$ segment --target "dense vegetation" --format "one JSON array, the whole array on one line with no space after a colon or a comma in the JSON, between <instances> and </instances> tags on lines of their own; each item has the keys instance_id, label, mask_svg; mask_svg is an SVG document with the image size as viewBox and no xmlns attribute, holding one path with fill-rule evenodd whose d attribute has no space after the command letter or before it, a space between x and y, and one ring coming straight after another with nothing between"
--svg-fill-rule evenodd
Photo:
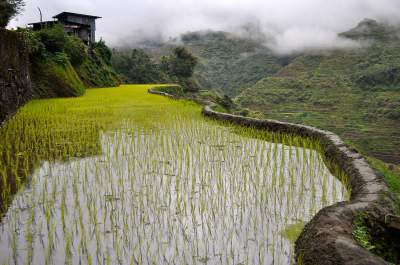
<instances>
[{"instance_id":1,"label":"dense vegetation","mask_svg":"<svg viewBox=\"0 0 400 265\"><path fill-rule=\"evenodd\" d=\"M272 77L268 77L261 80L241 93L237 98L237 102L244 107L259 111L265 117L299 123L307 124L334 131L365 153L388 162L399 163L400 159L400 100L400 41L395 38L384 38L380 35L374 43L365 48L345 50L338 50L330 51L325 54L305 54L298 57ZM355 32L361 32L357 28L343 35L356 36ZM357 27L365 28L370 21L365 21ZM371 34L369 30L367 36Z\"/></svg>"},{"instance_id":2,"label":"dense vegetation","mask_svg":"<svg viewBox=\"0 0 400 265\"><path fill-rule=\"evenodd\" d=\"M0 0L0 28L5 28L8 24L11 19L21 12L25 4L25 0Z\"/></svg>"},{"instance_id":3,"label":"dense vegetation","mask_svg":"<svg viewBox=\"0 0 400 265\"><path fill-rule=\"evenodd\" d=\"M192 55L188 50L182 47L175 47L170 54L162 57L160 63L151 58L144 50L138 49L123 51L114 50L114 53L112 57L112 64L114 68L122 77L125 82L135 84L173 83L181 85L186 92L196 92L200 89L197 81L193 76L194 69L197 63L197 58Z\"/></svg>"},{"instance_id":4,"label":"dense vegetation","mask_svg":"<svg viewBox=\"0 0 400 265\"><path fill-rule=\"evenodd\" d=\"M199 32L191 32L181 36L180 43L198 58L198 63L195 69L194 75L199 82L202 89L210 90L218 93L222 95L234 96L241 92L241 90L256 83L258 80L276 73L285 65L290 58L288 57L277 57L267 48L263 44L259 39L240 37L236 35L220 31L201 31ZM176 41L166 42L168 43L153 44L144 48L155 60L161 60L162 56L167 54L176 47Z\"/></svg>"},{"instance_id":5,"label":"dense vegetation","mask_svg":"<svg viewBox=\"0 0 400 265\"><path fill-rule=\"evenodd\" d=\"M88 47L78 38L74 36L70 36L65 33L61 24L56 26L43 29L39 31L32 31L24 29L19 29L19 31L24 37L28 48L31 65L31 77L35 93L37 97L76 96L82 95L87 87L99 87L119 85L119 78L112 69L111 64L111 52L107 46L101 41L93 45Z\"/></svg>"},{"instance_id":6,"label":"dense vegetation","mask_svg":"<svg viewBox=\"0 0 400 265\"><path fill-rule=\"evenodd\" d=\"M259 80L267 76L273 75L279 71L287 58L280 58L276 56L258 40L248 39L224 32L219 32L208 31L204 32L194 32L186 34L182 36L182 41L187 48L199 57L199 64L194 75L199 79L200 84L206 89L213 90L231 97L240 93L243 88L253 85Z\"/></svg>"}]
</instances>

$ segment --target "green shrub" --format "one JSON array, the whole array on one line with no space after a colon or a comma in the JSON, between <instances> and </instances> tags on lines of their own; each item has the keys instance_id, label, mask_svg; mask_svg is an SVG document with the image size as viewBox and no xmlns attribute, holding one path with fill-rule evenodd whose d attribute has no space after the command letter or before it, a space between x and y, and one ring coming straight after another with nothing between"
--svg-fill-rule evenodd
<instances>
[{"instance_id":1,"label":"green shrub","mask_svg":"<svg viewBox=\"0 0 400 265\"><path fill-rule=\"evenodd\" d=\"M37 56L41 56L43 55L45 51L45 47L43 43L41 41L38 35L34 32L28 29L22 28L18 28L17 31L18 32L22 34L25 44L26 47L30 56L33 57Z\"/></svg>"},{"instance_id":2,"label":"green shrub","mask_svg":"<svg viewBox=\"0 0 400 265\"><path fill-rule=\"evenodd\" d=\"M356 82L360 87L365 88L372 88L378 86L391 86L400 84L400 68L388 65L382 64L376 64L369 67L365 70L360 73L356 75Z\"/></svg>"},{"instance_id":3,"label":"green shrub","mask_svg":"<svg viewBox=\"0 0 400 265\"><path fill-rule=\"evenodd\" d=\"M353 235L357 242L364 248L370 251L374 249L375 247L372 242L372 237L369 231L369 229L366 223L366 216L365 216L361 214L355 218L354 224Z\"/></svg>"},{"instance_id":4,"label":"green shrub","mask_svg":"<svg viewBox=\"0 0 400 265\"><path fill-rule=\"evenodd\" d=\"M381 161L377 159L375 159L371 157L367 157L367 159L370 165L382 176L383 176L390 190L394 196L395 200L397 204L397 211L399 215L400 213L400 171L396 172L396 171L391 169L388 165Z\"/></svg>"},{"instance_id":5,"label":"green shrub","mask_svg":"<svg viewBox=\"0 0 400 265\"><path fill-rule=\"evenodd\" d=\"M400 121L400 107L398 107L389 111L385 114L386 117L392 120L396 120Z\"/></svg>"},{"instance_id":6,"label":"green shrub","mask_svg":"<svg viewBox=\"0 0 400 265\"><path fill-rule=\"evenodd\" d=\"M161 65L163 70L172 75L179 77L190 77L193 75L194 69L198 62L197 58L190 53L186 48L182 47L177 47L173 50L173 54L170 56L163 56Z\"/></svg>"},{"instance_id":7,"label":"green shrub","mask_svg":"<svg viewBox=\"0 0 400 265\"><path fill-rule=\"evenodd\" d=\"M65 53L61 52L56 52L58 53L54 53L51 57L52 61L53 61L58 64L64 66L65 66L69 63L69 59L67 55Z\"/></svg>"},{"instance_id":8,"label":"green shrub","mask_svg":"<svg viewBox=\"0 0 400 265\"><path fill-rule=\"evenodd\" d=\"M67 36L61 24L52 27L46 28L39 31L37 33L41 42L42 42L48 52L53 53L59 52L63 52L67 41Z\"/></svg>"},{"instance_id":9,"label":"green shrub","mask_svg":"<svg viewBox=\"0 0 400 265\"><path fill-rule=\"evenodd\" d=\"M72 36L68 36L66 39L65 47L64 48L65 52L69 58L72 65L74 66L78 66L82 64L87 57L86 47L82 41L82 40L76 37Z\"/></svg>"},{"instance_id":10,"label":"green shrub","mask_svg":"<svg viewBox=\"0 0 400 265\"><path fill-rule=\"evenodd\" d=\"M109 65L111 64L112 52L107 46L103 40L101 39L100 41L95 43L92 48L95 51L101 56L104 61L105 62Z\"/></svg>"},{"instance_id":11,"label":"green shrub","mask_svg":"<svg viewBox=\"0 0 400 265\"><path fill-rule=\"evenodd\" d=\"M142 50L138 49L133 49L130 54L122 52L115 52L112 58L112 64L116 71L121 74L124 78L126 82L139 84L162 83L169 82L169 80L164 73L160 70L159 65L152 61L149 55Z\"/></svg>"}]
</instances>

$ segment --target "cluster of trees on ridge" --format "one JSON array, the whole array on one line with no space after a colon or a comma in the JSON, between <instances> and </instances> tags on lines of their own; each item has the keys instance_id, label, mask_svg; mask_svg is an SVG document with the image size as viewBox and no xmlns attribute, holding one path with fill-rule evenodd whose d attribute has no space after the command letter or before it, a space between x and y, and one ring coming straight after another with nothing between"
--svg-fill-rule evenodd
<instances>
[{"instance_id":1,"label":"cluster of trees on ridge","mask_svg":"<svg viewBox=\"0 0 400 265\"><path fill-rule=\"evenodd\" d=\"M83 94L86 87L97 87L114 86L119 84L120 80L118 76L111 67L111 51L102 40L87 47L78 37L68 35L64 30L62 25L56 25L37 31L32 31L28 29L19 29L16 31L23 36L31 64L31 76L36 94L40 97L67 96L77 96Z\"/></svg>"},{"instance_id":2,"label":"cluster of trees on ridge","mask_svg":"<svg viewBox=\"0 0 400 265\"><path fill-rule=\"evenodd\" d=\"M195 78L193 78L194 69L199 60L184 47L177 47L172 50L170 55L163 56L159 62L150 57L144 50L138 49L134 49L126 51L120 51L114 50L112 58L112 64L115 70L121 75L123 80L127 83L149 84L162 83L175 83L181 85L186 92L196 92L201 88Z\"/></svg>"}]
</instances>

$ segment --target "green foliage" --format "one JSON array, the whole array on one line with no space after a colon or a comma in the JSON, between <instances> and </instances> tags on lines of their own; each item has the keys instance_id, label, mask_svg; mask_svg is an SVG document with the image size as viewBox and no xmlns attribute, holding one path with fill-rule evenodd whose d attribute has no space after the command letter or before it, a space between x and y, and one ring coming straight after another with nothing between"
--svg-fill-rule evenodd
<instances>
[{"instance_id":1,"label":"green foliage","mask_svg":"<svg viewBox=\"0 0 400 265\"><path fill-rule=\"evenodd\" d=\"M282 236L283 236L289 240L290 242L294 244L297 239L300 235L303 230L305 223L302 221L299 222L294 224L292 224L288 225L285 229L281 231Z\"/></svg>"},{"instance_id":2,"label":"green foliage","mask_svg":"<svg viewBox=\"0 0 400 265\"><path fill-rule=\"evenodd\" d=\"M253 85L262 78L275 74L286 64L293 59L289 57L280 57L275 55L259 41L240 37L224 32L205 31L207 32L194 32L183 35L182 40L186 48L199 58L199 62L195 69L194 75L203 88L213 90L229 96L236 96L245 88Z\"/></svg>"},{"instance_id":3,"label":"green foliage","mask_svg":"<svg viewBox=\"0 0 400 265\"><path fill-rule=\"evenodd\" d=\"M67 42L68 36L64 31L63 26L60 24L51 27L45 28L41 30L36 33L48 52L52 53L59 52L63 52Z\"/></svg>"},{"instance_id":4,"label":"green foliage","mask_svg":"<svg viewBox=\"0 0 400 265\"><path fill-rule=\"evenodd\" d=\"M375 64L368 67L368 68L357 73L356 80L357 85L363 88L368 88L372 89L378 87L381 89L391 89L389 88L397 89L400 85L400 65L394 66L383 64Z\"/></svg>"},{"instance_id":5,"label":"green foliage","mask_svg":"<svg viewBox=\"0 0 400 265\"><path fill-rule=\"evenodd\" d=\"M195 58L184 49L177 49L173 55L163 57L162 63L157 63L150 55L143 50L139 49L134 49L129 51L122 51L114 50L112 58L112 65L116 71L121 75L123 80L128 83L138 84L171 83L179 84L183 88L185 92L194 92L199 90L200 86L197 80L190 75L192 72L194 65Z\"/></svg>"},{"instance_id":6,"label":"green foliage","mask_svg":"<svg viewBox=\"0 0 400 265\"><path fill-rule=\"evenodd\" d=\"M356 27L346 32L340 34L340 36L348 38L355 40L367 40L369 41L374 40L381 41L392 40L397 38L397 29L389 25L380 23L372 19L365 19L359 23Z\"/></svg>"},{"instance_id":7,"label":"green foliage","mask_svg":"<svg viewBox=\"0 0 400 265\"><path fill-rule=\"evenodd\" d=\"M124 81L129 83L136 84L166 83L168 79L165 74L161 70L159 66L151 59L149 55L142 50L138 49L133 49L130 53L122 52L115 51L112 60L112 64L115 70L122 75Z\"/></svg>"},{"instance_id":8,"label":"green foliage","mask_svg":"<svg viewBox=\"0 0 400 265\"><path fill-rule=\"evenodd\" d=\"M385 115L385 117L387 117L389 119L393 120L400 121L400 106L397 106L397 107L393 109L388 111Z\"/></svg>"},{"instance_id":9,"label":"green foliage","mask_svg":"<svg viewBox=\"0 0 400 265\"><path fill-rule=\"evenodd\" d=\"M61 25L56 25L52 27L45 28L39 31L35 31L20 29L19 30L23 35L30 52L31 61L33 65L39 66L38 71L42 71L41 67L46 68L54 63L63 66L58 69L68 69L69 75L62 77L62 71L58 71L59 77L63 79L59 81L63 88L67 89L66 95L80 95L82 88L82 82L76 80L76 76L81 79L86 86L93 87L104 87L117 86L120 84L120 80L110 64L111 51L102 40L98 43L94 43L91 47L87 47L78 37L67 35ZM44 96L46 89L50 89L48 97L51 95L59 95L59 93L52 93L57 89L49 87L49 81L41 80L40 84L45 86L40 91L40 95ZM65 80L70 80L76 87L73 92L68 92L71 90L69 86L65 86ZM43 79L50 78L50 74L55 72L50 69L47 74L43 75ZM69 70L71 70L70 63L73 67L74 75ZM33 68L33 73L37 70ZM39 77L34 78L39 80Z\"/></svg>"},{"instance_id":10,"label":"green foliage","mask_svg":"<svg viewBox=\"0 0 400 265\"><path fill-rule=\"evenodd\" d=\"M68 56L72 65L75 66L80 66L87 58L88 57L85 44L82 41L82 40L77 37L73 36L67 36L66 41L64 49L65 52Z\"/></svg>"},{"instance_id":11,"label":"green foliage","mask_svg":"<svg viewBox=\"0 0 400 265\"><path fill-rule=\"evenodd\" d=\"M169 78L171 79L173 83L177 83L181 85L183 88L185 92L195 93L195 92L199 91L200 87L201 87L197 79L193 77L179 77L173 76Z\"/></svg>"},{"instance_id":12,"label":"green foliage","mask_svg":"<svg viewBox=\"0 0 400 265\"><path fill-rule=\"evenodd\" d=\"M22 34L25 44L26 47L30 56L31 57L35 57L39 56L45 52L45 47L43 43L41 41L38 35L34 32L28 29L22 28L18 28L17 31L18 32Z\"/></svg>"},{"instance_id":13,"label":"green foliage","mask_svg":"<svg viewBox=\"0 0 400 265\"><path fill-rule=\"evenodd\" d=\"M75 70L70 63L67 56L63 53L59 53L54 55L53 59L39 60L32 61L31 74L31 78L36 96L41 98L60 97L74 97L84 95L85 87Z\"/></svg>"},{"instance_id":14,"label":"green foliage","mask_svg":"<svg viewBox=\"0 0 400 265\"><path fill-rule=\"evenodd\" d=\"M197 58L190 53L186 48L182 47L177 47L173 49L173 54L169 56L163 56L161 64L163 70L173 76L187 78L193 76L194 69L198 62Z\"/></svg>"},{"instance_id":15,"label":"green foliage","mask_svg":"<svg viewBox=\"0 0 400 265\"><path fill-rule=\"evenodd\" d=\"M158 91L164 92L169 94L172 95L179 97L183 97L184 96L184 92L181 86L175 85L165 85L155 88Z\"/></svg>"},{"instance_id":16,"label":"green foliage","mask_svg":"<svg viewBox=\"0 0 400 265\"><path fill-rule=\"evenodd\" d=\"M234 107L234 103L230 97L226 95L224 95L224 96L218 99L217 102L220 105L224 108L228 110L230 110Z\"/></svg>"},{"instance_id":17,"label":"green foliage","mask_svg":"<svg viewBox=\"0 0 400 265\"><path fill-rule=\"evenodd\" d=\"M332 131L338 134L345 140L351 141L359 149L368 155L393 163L400 163L400 151L398 147L400 143L399 113L400 107L400 71L400 41L395 41L376 42L368 47L358 49L338 50L319 55L311 54L304 54L296 58L273 77L266 77L244 91L235 99L240 106L264 113L264 117L297 123L301 123L314 126Z\"/></svg>"},{"instance_id":18,"label":"green foliage","mask_svg":"<svg viewBox=\"0 0 400 265\"><path fill-rule=\"evenodd\" d=\"M61 52L57 52L53 54L52 53L51 57L50 57L53 62L57 62L56 63L65 67L70 63L69 58L65 53Z\"/></svg>"},{"instance_id":19,"label":"green foliage","mask_svg":"<svg viewBox=\"0 0 400 265\"><path fill-rule=\"evenodd\" d=\"M83 95L85 87L74 68L85 60L86 56L85 48L81 40L67 35L61 25L56 25L52 27L45 28L37 32L22 30L30 51L31 71L31 75L34 91L37 97L45 98L54 97L71 97Z\"/></svg>"},{"instance_id":20,"label":"green foliage","mask_svg":"<svg viewBox=\"0 0 400 265\"><path fill-rule=\"evenodd\" d=\"M369 157L367 158L369 163L377 172L383 176L397 203L398 212L400 215L400 167L391 166L389 166L381 161L380 160Z\"/></svg>"},{"instance_id":21,"label":"green foliage","mask_svg":"<svg viewBox=\"0 0 400 265\"><path fill-rule=\"evenodd\" d=\"M20 13L25 5L25 1L23 0L0 0L0 28L5 28L8 24L11 19Z\"/></svg>"},{"instance_id":22,"label":"green foliage","mask_svg":"<svg viewBox=\"0 0 400 265\"><path fill-rule=\"evenodd\" d=\"M92 47L92 51L95 51L100 55L104 62L108 64L109 65L111 64L112 52L108 47L103 39L102 39L98 42L94 43Z\"/></svg>"},{"instance_id":23,"label":"green foliage","mask_svg":"<svg viewBox=\"0 0 400 265\"><path fill-rule=\"evenodd\" d=\"M361 246L370 251L374 249L375 247L371 241L372 241L372 237L370 233L369 228L367 227L365 219L366 219L365 215L360 214L355 218L353 231L353 235L356 240Z\"/></svg>"},{"instance_id":24,"label":"green foliage","mask_svg":"<svg viewBox=\"0 0 400 265\"><path fill-rule=\"evenodd\" d=\"M400 260L400 251L399 253L400 243L397 230L392 230L388 229L386 225L380 222L374 218L374 215L367 212L362 212L355 215L353 222L353 234L354 238L358 243L359 245L384 259L386 261L397 265Z\"/></svg>"},{"instance_id":25,"label":"green foliage","mask_svg":"<svg viewBox=\"0 0 400 265\"><path fill-rule=\"evenodd\" d=\"M76 67L76 71L86 86L91 87L104 87L119 86L121 82L119 77L113 68L110 64L109 52L111 52L109 48L105 45L104 41L100 41L99 43L95 43L89 48L88 53L82 64Z\"/></svg>"}]
</instances>

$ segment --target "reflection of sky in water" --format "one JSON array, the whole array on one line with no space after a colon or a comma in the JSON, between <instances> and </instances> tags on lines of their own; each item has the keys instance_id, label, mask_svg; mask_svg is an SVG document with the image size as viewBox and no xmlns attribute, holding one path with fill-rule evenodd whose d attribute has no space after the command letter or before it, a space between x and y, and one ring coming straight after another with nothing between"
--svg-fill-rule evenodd
<instances>
[{"instance_id":1,"label":"reflection of sky in water","mask_svg":"<svg viewBox=\"0 0 400 265\"><path fill-rule=\"evenodd\" d=\"M313 151L242 137L232 133L228 129L205 123L185 123L184 128L153 131L140 130L122 133L106 134L102 136L103 156L76 160L66 163L44 164L35 172L30 189L26 189L17 195L0 228L0 264L26 263L31 258L33 264L59 264L69 261L74 264L108 264L202 264L289 264L293 256L293 246L281 233L288 225L309 220L322 207L345 199L345 192L340 182L330 174L319 155Z\"/></svg>"}]
</instances>

